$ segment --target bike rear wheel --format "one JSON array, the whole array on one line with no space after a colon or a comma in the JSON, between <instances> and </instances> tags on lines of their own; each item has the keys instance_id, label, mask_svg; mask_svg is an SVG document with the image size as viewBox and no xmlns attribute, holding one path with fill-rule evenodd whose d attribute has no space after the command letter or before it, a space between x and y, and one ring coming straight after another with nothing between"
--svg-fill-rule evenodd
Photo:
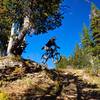
<instances>
[{"instance_id":1,"label":"bike rear wheel","mask_svg":"<svg viewBox=\"0 0 100 100\"><path fill-rule=\"evenodd\" d=\"M48 55L47 54L44 54L43 56L42 54L41 61L44 65L45 63L46 65L46 63L48 59Z\"/></svg>"},{"instance_id":2,"label":"bike rear wheel","mask_svg":"<svg viewBox=\"0 0 100 100\"><path fill-rule=\"evenodd\" d=\"M56 64L60 62L61 58L60 53L56 53L53 57L53 63Z\"/></svg>"}]
</instances>

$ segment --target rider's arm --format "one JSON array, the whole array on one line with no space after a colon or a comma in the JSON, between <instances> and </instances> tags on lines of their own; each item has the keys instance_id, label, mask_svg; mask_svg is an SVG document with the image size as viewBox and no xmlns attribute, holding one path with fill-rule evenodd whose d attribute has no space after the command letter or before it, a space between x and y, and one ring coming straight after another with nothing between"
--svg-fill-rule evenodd
<instances>
[{"instance_id":1,"label":"rider's arm","mask_svg":"<svg viewBox=\"0 0 100 100\"><path fill-rule=\"evenodd\" d=\"M56 45L55 41L54 44L55 47L60 49L60 47Z\"/></svg>"},{"instance_id":2,"label":"rider's arm","mask_svg":"<svg viewBox=\"0 0 100 100\"><path fill-rule=\"evenodd\" d=\"M56 45L56 47L60 49L60 47Z\"/></svg>"}]
</instances>

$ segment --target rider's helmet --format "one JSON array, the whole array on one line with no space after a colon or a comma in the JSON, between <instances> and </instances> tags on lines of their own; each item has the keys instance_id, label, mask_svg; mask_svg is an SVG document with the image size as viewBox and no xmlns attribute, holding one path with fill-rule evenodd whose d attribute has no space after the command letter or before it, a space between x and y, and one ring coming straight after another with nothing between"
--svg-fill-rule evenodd
<instances>
[{"instance_id":1,"label":"rider's helmet","mask_svg":"<svg viewBox=\"0 0 100 100\"><path fill-rule=\"evenodd\" d=\"M56 38L57 37L52 37L51 39L53 42Z\"/></svg>"}]
</instances>

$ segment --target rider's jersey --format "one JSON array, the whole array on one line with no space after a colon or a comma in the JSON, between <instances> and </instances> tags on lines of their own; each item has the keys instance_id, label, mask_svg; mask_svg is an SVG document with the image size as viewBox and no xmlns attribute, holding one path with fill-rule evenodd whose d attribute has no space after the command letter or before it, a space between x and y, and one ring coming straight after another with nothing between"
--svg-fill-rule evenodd
<instances>
[{"instance_id":1,"label":"rider's jersey","mask_svg":"<svg viewBox=\"0 0 100 100\"><path fill-rule=\"evenodd\" d=\"M55 40L50 39L45 46L42 47L42 49L47 50L55 50L56 48L60 48L60 47L56 45Z\"/></svg>"},{"instance_id":2,"label":"rider's jersey","mask_svg":"<svg viewBox=\"0 0 100 100\"><path fill-rule=\"evenodd\" d=\"M47 44L46 45L47 47L56 46L55 42L50 40L49 40Z\"/></svg>"}]
</instances>

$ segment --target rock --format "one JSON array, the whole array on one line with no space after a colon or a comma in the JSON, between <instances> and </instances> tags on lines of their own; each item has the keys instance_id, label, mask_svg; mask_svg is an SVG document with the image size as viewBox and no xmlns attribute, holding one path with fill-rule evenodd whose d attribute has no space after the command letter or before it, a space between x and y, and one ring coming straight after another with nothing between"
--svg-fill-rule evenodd
<instances>
[{"instance_id":1,"label":"rock","mask_svg":"<svg viewBox=\"0 0 100 100\"><path fill-rule=\"evenodd\" d=\"M16 59L13 58L13 59L7 57L3 57L5 58L0 59L0 69L4 69L8 67L13 67L18 66L22 67L23 65L22 61L20 61Z\"/></svg>"}]
</instances>

